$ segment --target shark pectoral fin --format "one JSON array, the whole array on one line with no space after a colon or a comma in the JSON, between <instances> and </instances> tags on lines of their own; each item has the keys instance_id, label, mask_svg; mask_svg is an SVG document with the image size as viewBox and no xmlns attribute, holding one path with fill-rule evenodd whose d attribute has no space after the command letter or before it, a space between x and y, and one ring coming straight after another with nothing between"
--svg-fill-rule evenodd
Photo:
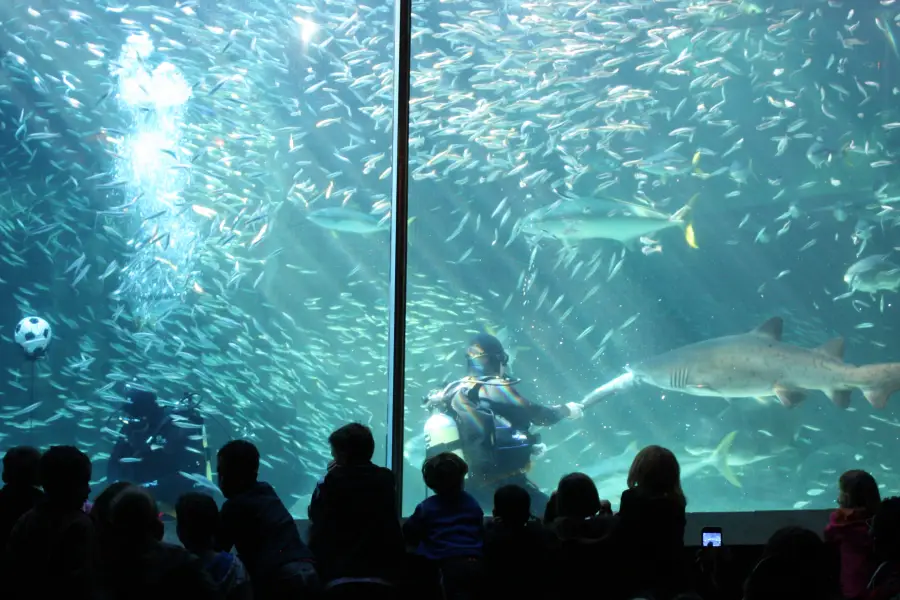
<instances>
[{"instance_id":1,"label":"shark pectoral fin","mask_svg":"<svg viewBox=\"0 0 900 600\"><path fill-rule=\"evenodd\" d=\"M840 389L833 389L835 390L827 391L826 393L833 403L838 407L842 409L845 409L849 407L851 398L851 390L847 389L846 390Z\"/></svg>"},{"instance_id":2,"label":"shark pectoral fin","mask_svg":"<svg viewBox=\"0 0 900 600\"><path fill-rule=\"evenodd\" d=\"M794 390L778 386L776 386L774 390L775 394L784 406L790 408L798 404L803 401L805 397L805 393L799 390Z\"/></svg>"},{"instance_id":3,"label":"shark pectoral fin","mask_svg":"<svg viewBox=\"0 0 900 600\"><path fill-rule=\"evenodd\" d=\"M844 339L839 337L839 338L832 339L815 349L818 352L843 361L844 355Z\"/></svg>"},{"instance_id":4,"label":"shark pectoral fin","mask_svg":"<svg viewBox=\"0 0 900 600\"><path fill-rule=\"evenodd\" d=\"M715 450L713 454L715 467L719 472L728 482L737 487L742 487L740 480L732 470L728 461L731 448L738 432L734 431L724 437Z\"/></svg>"},{"instance_id":5,"label":"shark pectoral fin","mask_svg":"<svg viewBox=\"0 0 900 600\"><path fill-rule=\"evenodd\" d=\"M771 403L771 397L765 396L756 396L754 398L758 404L762 405L763 406L769 406Z\"/></svg>"},{"instance_id":6,"label":"shark pectoral fin","mask_svg":"<svg viewBox=\"0 0 900 600\"><path fill-rule=\"evenodd\" d=\"M773 338L774 340L781 341L783 329L783 320L779 317L773 317L768 320L753 330L753 333L764 335Z\"/></svg>"}]
</instances>

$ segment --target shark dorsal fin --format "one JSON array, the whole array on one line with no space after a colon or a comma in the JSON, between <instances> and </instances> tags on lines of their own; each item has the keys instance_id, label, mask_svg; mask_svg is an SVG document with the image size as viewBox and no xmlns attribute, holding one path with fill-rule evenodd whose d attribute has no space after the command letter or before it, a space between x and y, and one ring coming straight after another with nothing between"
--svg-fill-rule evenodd
<instances>
[{"instance_id":1,"label":"shark dorsal fin","mask_svg":"<svg viewBox=\"0 0 900 600\"><path fill-rule=\"evenodd\" d=\"M840 337L828 341L817 348L816 351L842 361L844 357L844 339Z\"/></svg>"},{"instance_id":2,"label":"shark dorsal fin","mask_svg":"<svg viewBox=\"0 0 900 600\"><path fill-rule=\"evenodd\" d=\"M754 333L761 334L779 341L782 339L783 321L781 317L773 317L768 320L753 330Z\"/></svg>"}]
</instances>

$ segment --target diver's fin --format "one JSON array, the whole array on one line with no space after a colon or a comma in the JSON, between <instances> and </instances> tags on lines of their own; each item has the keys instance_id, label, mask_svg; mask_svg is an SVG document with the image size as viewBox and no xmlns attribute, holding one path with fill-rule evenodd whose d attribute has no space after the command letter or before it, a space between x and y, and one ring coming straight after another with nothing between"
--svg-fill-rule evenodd
<instances>
[{"instance_id":1,"label":"diver's fin","mask_svg":"<svg viewBox=\"0 0 900 600\"><path fill-rule=\"evenodd\" d=\"M728 482L737 487L742 487L740 480L732 470L728 460L731 448L738 432L734 431L726 435L718 445L712 455L713 464L719 472Z\"/></svg>"},{"instance_id":2,"label":"diver's fin","mask_svg":"<svg viewBox=\"0 0 900 600\"><path fill-rule=\"evenodd\" d=\"M843 361L844 355L844 339L840 337L828 341L815 349L816 351L836 359Z\"/></svg>"},{"instance_id":3,"label":"diver's fin","mask_svg":"<svg viewBox=\"0 0 900 600\"><path fill-rule=\"evenodd\" d=\"M774 390L775 394L784 406L788 408L795 406L804 400L805 394L802 390L790 389L780 386L776 386Z\"/></svg>"},{"instance_id":4,"label":"diver's fin","mask_svg":"<svg viewBox=\"0 0 900 600\"><path fill-rule=\"evenodd\" d=\"M773 338L774 340L781 341L783 329L783 320L779 317L773 317L754 329L753 333L764 335Z\"/></svg>"},{"instance_id":5,"label":"diver's fin","mask_svg":"<svg viewBox=\"0 0 900 600\"><path fill-rule=\"evenodd\" d=\"M838 408L845 409L849 407L851 399L851 390L847 389L836 389L825 392L831 400Z\"/></svg>"}]
</instances>

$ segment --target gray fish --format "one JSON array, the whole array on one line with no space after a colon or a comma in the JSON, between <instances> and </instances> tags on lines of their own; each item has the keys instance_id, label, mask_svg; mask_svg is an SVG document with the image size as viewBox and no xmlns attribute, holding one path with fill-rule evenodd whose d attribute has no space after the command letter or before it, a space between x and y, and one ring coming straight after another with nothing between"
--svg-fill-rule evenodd
<instances>
[{"instance_id":1,"label":"gray fish","mask_svg":"<svg viewBox=\"0 0 900 600\"><path fill-rule=\"evenodd\" d=\"M867 257L856 262L847 269L843 279L852 292L857 292L875 293L879 291L898 291L900 287L900 266L889 260L889 254L881 254Z\"/></svg>"},{"instance_id":2,"label":"gray fish","mask_svg":"<svg viewBox=\"0 0 900 600\"><path fill-rule=\"evenodd\" d=\"M307 215L308 219L315 224L326 229L348 233L367 234L389 230L391 222L387 219L379 219L372 215L348 208L342 207L333 207L314 210Z\"/></svg>"},{"instance_id":3,"label":"gray fish","mask_svg":"<svg viewBox=\"0 0 900 600\"><path fill-rule=\"evenodd\" d=\"M689 245L696 248L693 230L690 220L690 203L672 215L666 214L645 206L612 199L589 199L565 198L549 206L532 212L519 222L519 232L536 237L551 237L569 245L575 242L591 239L604 239L616 241L631 247L635 246L640 237L649 236L669 228L681 228L685 230L685 239Z\"/></svg>"}]
</instances>

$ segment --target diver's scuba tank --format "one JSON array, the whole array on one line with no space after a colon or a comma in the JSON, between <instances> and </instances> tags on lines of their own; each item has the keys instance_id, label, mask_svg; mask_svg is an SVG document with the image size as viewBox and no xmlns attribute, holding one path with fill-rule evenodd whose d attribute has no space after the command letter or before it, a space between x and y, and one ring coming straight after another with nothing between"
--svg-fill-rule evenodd
<instances>
[{"instance_id":1,"label":"diver's scuba tank","mask_svg":"<svg viewBox=\"0 0 900 600\"><path fill-rule=\"evenodd\" d=\"M444 452L452 452L461 458L465 460L461 442L459 429L455 419L444 411L440 401L439 394L443 396L443 391L434 391L425 400L432 406L432 413L424 425L424 431L426 459Z\"/></svg>"}]
</instances>

